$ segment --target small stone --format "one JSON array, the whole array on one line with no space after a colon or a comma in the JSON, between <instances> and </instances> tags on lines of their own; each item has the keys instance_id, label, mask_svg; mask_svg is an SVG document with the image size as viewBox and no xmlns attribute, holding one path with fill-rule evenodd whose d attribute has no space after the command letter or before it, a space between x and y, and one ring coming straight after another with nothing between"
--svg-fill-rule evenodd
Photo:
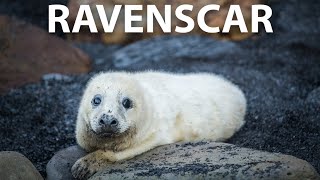
<instances>
[{"instance_id":1,"label":"small stone","mask_svg":"<svg viewBox=\"0 0 320 180\"><path fill-rule=\"evenodd\" d=\"M4 151L0 152L0 179L7 180L22 180L20 179L27 180L43 180L43 179L40 174L30 161L23 155L17 152L7 151Z\"/></svg>"}]
</instances>

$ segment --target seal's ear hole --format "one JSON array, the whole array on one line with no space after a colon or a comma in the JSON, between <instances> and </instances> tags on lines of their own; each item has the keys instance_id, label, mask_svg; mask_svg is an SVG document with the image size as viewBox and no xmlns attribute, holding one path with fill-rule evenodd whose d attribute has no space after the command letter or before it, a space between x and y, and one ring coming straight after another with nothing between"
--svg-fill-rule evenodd
<instances>
[{"instance_id":1,"label":"seal's ear hole","mask_svg":"<svg viewBox=\"0 0 320 180\"><path fill-rule=\"evenodd\" d=\"M132 108L132 100L128 98L124 98L122 102L123 107L126 109L128 109Z\"/></svg>"}]
</instances>

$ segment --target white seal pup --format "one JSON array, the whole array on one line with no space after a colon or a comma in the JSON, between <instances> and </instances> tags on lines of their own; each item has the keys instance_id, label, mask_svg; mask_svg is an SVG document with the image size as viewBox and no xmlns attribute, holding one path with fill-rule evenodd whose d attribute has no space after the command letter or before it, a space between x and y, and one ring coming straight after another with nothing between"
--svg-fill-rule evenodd
<instances>
[{"instance_id":1,"label":"white seal pup","mask_svg":"<svg viewBox=\"0 0 320 180\"><path fill-rule=\"evenodd\" d=\"M91 153L80 159L73 165L72 170L73 176L80 179L87 178L96 172L102 169L112 162L128 159L145 152L158 146L183 141L211 140L218 141L223 141L231 137L244 123L244 118L246 110L246 100L242 91L235 85L223 78L214 74L204 73L177 74L158 72L140 72L136 73L116 72L108 72L96 75L89 82L82 98L79 109L76 127L76 138L79 145Z\"/></svg>"}]
</instances>

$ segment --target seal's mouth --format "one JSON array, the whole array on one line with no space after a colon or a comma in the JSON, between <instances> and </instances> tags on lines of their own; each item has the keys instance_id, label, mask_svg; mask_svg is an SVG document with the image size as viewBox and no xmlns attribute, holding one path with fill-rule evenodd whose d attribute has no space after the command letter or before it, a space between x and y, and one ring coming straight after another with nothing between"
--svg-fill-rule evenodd
<instances>
[{"instance_id":1,"label":"seal's mouth","mask_svg":"<svg viewBox=\"0 0 320 180\"><path fill-rule=\"evenodd\" d=\"M91 123L87 124L87 129L90 133L95 135L96 136L100 138L110 138L119 136L120 134L118 131L114 132L97 132L93 130L90 124Z\"/></svg>"}]
</instances>

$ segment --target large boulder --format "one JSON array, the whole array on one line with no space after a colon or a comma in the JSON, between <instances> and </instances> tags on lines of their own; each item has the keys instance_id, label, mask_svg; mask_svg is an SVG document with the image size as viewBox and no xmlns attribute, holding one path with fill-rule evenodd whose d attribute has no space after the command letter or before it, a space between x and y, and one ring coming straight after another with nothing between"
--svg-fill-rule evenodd
<instances>
[{"instance_id":1,"label":"large boulder","mask_svg":"<svg viewBox=\"0 0 320 180\"><path fill-rule=\"evenodd\" d=\"M30 161L23 155L19 153L11 151L4 151L0 152L0 179L7 180L22 180L20 179L27 180L43 180L43 179L40 174Z\"/></svg>"},{"instance_id":2,"label":"large boulder","mask_svg":"<svg viewBox=\"0 0 320 180\"><path fill-rule=\"evenodd\" d=\"M230 144L211 142L195 142L193 143L180 143L162 146L148 152L129 160L112 164L108 167L92 176L90 180L105 179L197 179L204 179L208 178L213 179L312 179L319 179L320 177L312 166L305 161L291 156L275 153L270 153L239 147ZM83 150L75 146L61 151L52 158L47 166L48 180L53 179L71 179L70 170L75 161L84 155Z\"/></svg>"},{"instance_id":3,"label":"large boulder","mask_svg":"<svg viewBox=\"0 0 320 180\"><path fill-rule=\"evenodd\" d=\"M83 52L79 49L73 47L63 40L55 36L49 34L43 30L30 24L23 22L15 18L11 18L7 16L0 16L0 73L0 94L8 91L9 89L18 87L25 84L39 81L44 74L51 73L76 74L87 73L90 69L90 58Z\"/></svg>"}]
</instances>

